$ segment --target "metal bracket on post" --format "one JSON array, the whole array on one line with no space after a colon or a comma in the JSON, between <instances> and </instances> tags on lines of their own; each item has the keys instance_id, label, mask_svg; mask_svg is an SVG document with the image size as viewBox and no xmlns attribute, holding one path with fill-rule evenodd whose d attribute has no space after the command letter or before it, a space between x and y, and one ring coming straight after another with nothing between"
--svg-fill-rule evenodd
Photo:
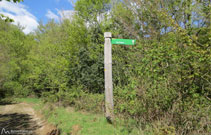
<instances>
[{"instance_id":1,"label":"metal bracket on post","mask_svg":"<svg viewBox=\"0 0 211 135\"><path fill-rule=\"evenodd\" d=\"M105 32L104 35L105 40L104 49L104 64L105 80L105 100L106 114L106 118L109 122L113 123L112 122L114 119L114 113L113 109L114 111L113 96L113 92L112 75L112 47L111 40L112 36L111 32Z\"/></svg>"}]
</instances>

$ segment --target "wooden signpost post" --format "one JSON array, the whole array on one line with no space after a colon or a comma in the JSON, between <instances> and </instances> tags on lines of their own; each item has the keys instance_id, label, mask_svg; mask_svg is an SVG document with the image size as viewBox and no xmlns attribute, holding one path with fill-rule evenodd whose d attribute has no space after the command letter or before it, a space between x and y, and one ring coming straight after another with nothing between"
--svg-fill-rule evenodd
<instances>
[{"instance_id":1,"label":"wooden signpost post","mask_svg":"<svg viewBox=\"0 0 211 135\"><path fill-rule=\"evenodd\" d=\"M106 119L111 122L114 120L114 109L113 96L113 92L112 75L112 44L129 45L135 45L136 41L137 40L129 39L112 39L112 35L111 32L105 32L104 35L105 40L104 49L104 64L105 82L105 101L106 115Z\"/></svg>"}]
</instances>

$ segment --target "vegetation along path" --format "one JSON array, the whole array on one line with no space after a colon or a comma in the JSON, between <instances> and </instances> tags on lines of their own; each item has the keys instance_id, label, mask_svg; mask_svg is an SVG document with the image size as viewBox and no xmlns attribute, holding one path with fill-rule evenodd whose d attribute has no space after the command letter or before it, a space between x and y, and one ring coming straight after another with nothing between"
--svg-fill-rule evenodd
<instances>
[{"instance_id":1,"label":"vegetation along path","mask_svg":"<svg viewBox=\"0 0 211 135\"><path fill-rule=\"evenodd\" d=\"M83 111L76 110L75 108L69 107L58 106L54 104L49 103L45 103L39 99L35 98L22 98L18 99L13 99L14 102L4 102L0 101L0 135L5 134L41 135L136 135L140 134L138 129L132 128L128 128L122 125L120 120L115 122L117 123L113 125L108 123L103 115L99 114L95 114ZM3 101L8 101L8 99Z\"/></svg>"},{"instance_id":2,"label":"vegetation along path","mask_svg":"<svg viewBox=\"0 0 211 135\"><path fill-rule=\"evenodd\" d=\"M53 130L53 126L49 125L46 121L42 119L41 115L33 109L31 104L27 103L5 103L5 102L0 104L0 134L23 134L44 135L48 134Z\"/></svg>"}]
</instances>

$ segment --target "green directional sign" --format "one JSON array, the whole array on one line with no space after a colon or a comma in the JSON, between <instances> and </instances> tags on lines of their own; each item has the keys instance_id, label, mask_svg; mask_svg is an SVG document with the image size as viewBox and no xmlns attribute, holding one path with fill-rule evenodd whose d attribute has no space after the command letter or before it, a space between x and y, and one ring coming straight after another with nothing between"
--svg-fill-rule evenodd
<instances>
[{"instance_id":1,"label":"green directional sign","mask_svg":"<svg viewBox=\"0 0 211 135\"><path fill-rule=\"evenodd\" d=\"M137 40L131 39L112 39L111 43L113 44L126 45L135 45L136 41Z\"/></svg>"}]
</instances>

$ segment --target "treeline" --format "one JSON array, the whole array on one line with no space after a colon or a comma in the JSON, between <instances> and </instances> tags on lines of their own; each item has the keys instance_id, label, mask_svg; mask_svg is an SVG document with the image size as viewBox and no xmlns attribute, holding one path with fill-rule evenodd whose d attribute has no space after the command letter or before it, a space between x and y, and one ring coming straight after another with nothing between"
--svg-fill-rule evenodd
<instances>
[{"instance_id":1,"label":"treeline","mask_svg":"<svg viewBox=\"0 0 211 135\"><path fill-rule=\"evenodd\" d=\"M113 1L105 0L78 0L75 4L75 12L71 20L65 19L58 23L50 21L46 24L41 23L35 32L30 34L26 35L18 27L1 20L0 23L0 97L19 96L35 96L40 97L47 101L58 103L61 105L72 105L79 109L85 109L89 111L103 112L104 102L104 32L112 32L112 36L116 38L126 38L137 39L137 45L132 47L125 46L113 45L113 73L115 113L121 117L128 119L132 118L138 122L140 130L157 134L208 134L211 130L210 124L211 75L211 6L210 0L198 1L200 0L155 0L117 0Z\"/></svg>"}]
</instances>

